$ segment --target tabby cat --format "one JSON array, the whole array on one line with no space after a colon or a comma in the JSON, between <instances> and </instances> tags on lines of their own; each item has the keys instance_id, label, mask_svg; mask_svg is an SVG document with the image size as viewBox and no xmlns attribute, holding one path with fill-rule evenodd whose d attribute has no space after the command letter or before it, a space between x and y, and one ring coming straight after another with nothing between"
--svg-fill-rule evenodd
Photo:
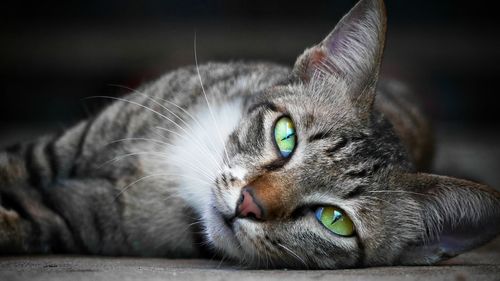
<instances>
[{"instance_id":1,"label":"tabby cat","mask_svg":"<svg viewBox=\"0 0 500 281\"><path fill-rule=\"evenodd\" d=\"M10 147L0 154L0 254L43 253L156 256L175 258L218 257L237 261L252 267L339 268L391 265L418 265L435 263L476 247L496 237L500 231L500 194L487 186L459 179L423 173L428 164L432 148L429 126L411 94L400 83L378 79L385 39L386 21L383 0L360 0L323 41L300 55L293 68L267 63L213 63L182 68L167 74L158 80L115 101L97 115L62 133Z\"/></svg>"}]
</instances>

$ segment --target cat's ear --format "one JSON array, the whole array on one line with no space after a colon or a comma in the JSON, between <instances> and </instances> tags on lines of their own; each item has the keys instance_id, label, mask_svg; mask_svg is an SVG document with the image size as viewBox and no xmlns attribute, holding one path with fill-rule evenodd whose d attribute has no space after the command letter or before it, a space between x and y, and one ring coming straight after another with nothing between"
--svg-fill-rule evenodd
<instances>
[{"instance_id":1,"label":"cat's ear","mask_svg":"<svg viewBox=\"0 0 500 281\"><path fill-rule=\"evenodd\" d=\"M304 81L308 81L319 71L324 74L332 74L341 76L347 78L352 82L360 85L376 81L378 74L382 57L385 42L386 22L386 14L383 0L360 0L351 10L348 14L343 17L332 32L319 44L306 50L297 60L294 67L294 74Z\"/></svg>"},{"instance_id":2,"label":"cat's ear","mask_svg":"<svg viewBox=\"0 0 500 281\"><path fill-rule=\"evenodd\" d=\"M397 180L405 184L408 189L414 192L414 197L420 205L420 213L425 227L420 234L421 239L409 245L400 258L400 264L431 264L454 256L484 244L500 234L500 192L481 184L455 178L426 174L405 174Z\"/></svg>"}]
</instances>

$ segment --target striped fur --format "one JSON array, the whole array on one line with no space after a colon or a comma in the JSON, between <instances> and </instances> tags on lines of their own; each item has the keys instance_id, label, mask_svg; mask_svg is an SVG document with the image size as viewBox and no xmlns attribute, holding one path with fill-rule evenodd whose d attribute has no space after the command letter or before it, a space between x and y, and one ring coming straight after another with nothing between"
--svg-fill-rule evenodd
<instances>
[{"instance_id":1,"label":"striped fur","mask_svg":"<svg viewBox=\"0 0 500 281\"><path fill-rule=\"evenodd\" d=\"M333 268L405 264L430 264L450 257L487 242L499 233L500 195L486 186L462 180L421 173L428 166L432 150L432 139L429 126L413 95L398 82L378 79L385 38L385 12L382 0L361 0L320 44L308 49L300 56L292 69L269 63L216 63L180 68L121 98L114 98L102 112L64 132L7 148L0 156L0 253L62 253L155 256L175 258L190 258L216 255L256 267ZM353 220L356 234L350 237L339 237L321 225L314 216L315 207L327 205L339 207ZM280 157L272 136L274 123L282 116L288 116L295 124L298 144L289 158ZM259 218L235 216L244 189L251 191L263 212Z\"/></svg>"}]
</instances>

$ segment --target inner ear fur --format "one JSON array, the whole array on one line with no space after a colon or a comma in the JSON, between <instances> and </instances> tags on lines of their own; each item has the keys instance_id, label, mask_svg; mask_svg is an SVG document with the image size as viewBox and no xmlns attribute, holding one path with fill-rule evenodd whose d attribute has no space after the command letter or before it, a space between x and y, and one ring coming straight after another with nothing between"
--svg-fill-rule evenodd
<instances>
[{"instance_id":1,"label":"inner ear fur","mask_svg":"<svg viewBox=\"0 0 500 281\"><path fill-rule=\"evenodd\" d=\"M358 109L360 117L364 119L369 117L375 98L375 88L377 81L385 43L386 23L386 12L384 2L380 0L360 0L340 21L331 33L319 44L306 50L296 61L293 71L293 76L306 83L310 83L327 80L333 77L339 77L345 81L349 88L349 96Z\"/></svg>"},{"instance_id":2,"label":"inner ear fur","mask_svg":"<svg viewBox=\"0 0 500 281\"><path fill-rule=\"evenodd\" d=\"M311 79L315 73L319 71L324 74L337 75L356 82L371 80L376 80L379 70L385 44L386 24L387 20L385 6L383 0L360 0L339 22L334 29L322 42L315 46L306 50L296 61L294 69L295 74L302 80L307 81Z\"/></svg>"},{"instance_id":3,"label":"inner ear fur","mask_svg":"<svg viewBox=\"0 0 500 281\"><path fill-rule=\"evenodd\" d=\"M454 256L482 245L499 235L500 231L500 192L485 185L465 180L450 177L421 173L415 174L404 174L397 177L397 181L412 192L413 196L420 206L420 213L424 226L418 240L410 242L400 258L399 263L404 264L431 264Z\"/></svg>"}]
</instances>

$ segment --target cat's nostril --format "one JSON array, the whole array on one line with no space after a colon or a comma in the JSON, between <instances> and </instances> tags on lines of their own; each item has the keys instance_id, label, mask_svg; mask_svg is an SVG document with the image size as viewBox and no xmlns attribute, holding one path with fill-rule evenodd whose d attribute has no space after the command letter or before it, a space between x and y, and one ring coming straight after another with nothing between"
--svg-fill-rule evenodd
<instances>
[{"instance_id":1,"label":"cat's nostril","mask_svg":"<svg viewBox=\"0 0 500 281\"><path fill-rule=\"evenodd\" d=\"M262 209L256 201L252 193L249 189L245 188L242 191L241 196L236 209L236 216L242 218L247 218L262 219Z\"/></svg>"}]
</instances>

